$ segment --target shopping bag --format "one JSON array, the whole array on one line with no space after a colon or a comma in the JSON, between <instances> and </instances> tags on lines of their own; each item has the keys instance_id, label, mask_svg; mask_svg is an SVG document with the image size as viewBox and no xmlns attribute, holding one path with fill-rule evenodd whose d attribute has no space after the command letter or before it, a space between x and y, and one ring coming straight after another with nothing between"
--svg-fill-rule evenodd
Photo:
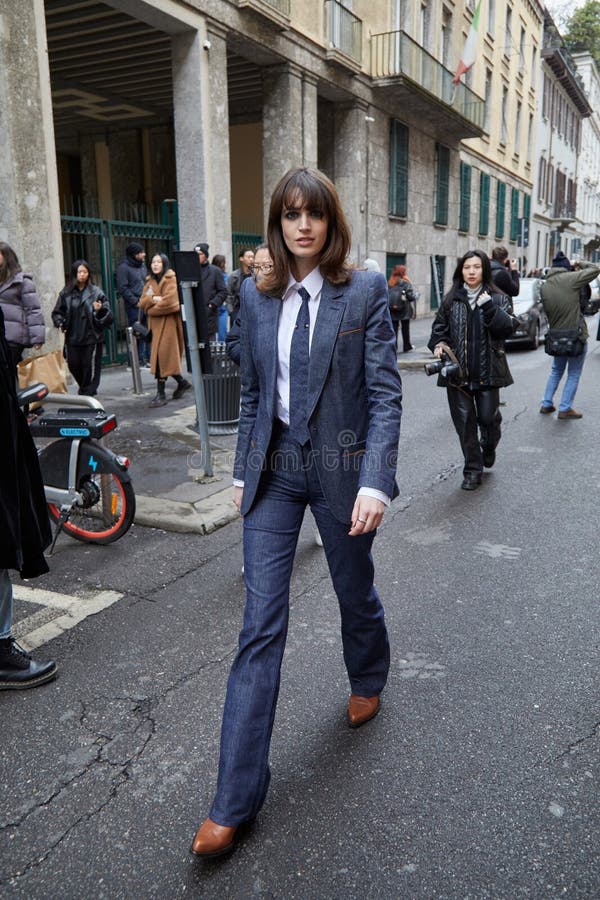
<instances>
[{"instance_id":1,"label":"shopping bag","mask_svg":"<svg viewBox=\"0 0 600 900\"><path fill-rule=\"evenodd\" d=\"M38 382L45 383L51 393L67 393L67 366L61 350L55 350L40 356L30 357L17 362L19 388L23 388Z\"/></svg>"}]
</instances>

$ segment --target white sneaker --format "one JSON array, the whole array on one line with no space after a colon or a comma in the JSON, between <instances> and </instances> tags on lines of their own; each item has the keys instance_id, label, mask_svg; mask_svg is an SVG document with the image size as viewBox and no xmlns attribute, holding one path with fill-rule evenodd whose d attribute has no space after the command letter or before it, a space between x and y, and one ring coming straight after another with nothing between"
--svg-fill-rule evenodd
<instances>
[{"instance_id":1,"label":"white sneaker","mask_svg":"<svg viewBox=\"0 0 600 900\"><path fill-rule=\"evenodd\" d=\"M314 536L315 538L315 542L317 546L322 548L323 546L323 542L320 533L318 529L315 529L315 532Z\"/></svg>"}]
</instances>

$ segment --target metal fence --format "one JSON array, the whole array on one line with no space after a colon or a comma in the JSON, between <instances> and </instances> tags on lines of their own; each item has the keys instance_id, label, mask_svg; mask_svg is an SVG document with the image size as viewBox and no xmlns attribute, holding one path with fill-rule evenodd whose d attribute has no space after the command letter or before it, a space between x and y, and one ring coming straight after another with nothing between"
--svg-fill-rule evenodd
<instances>
[{"instance_id":1,"label":"metal fence","mask_svg":"<svg viewBox=\"0 0 600 900\"><path fill-rule=\"evenodd\" d=\"M128 244L135 240L144 246L148 257L157 252L164 252L169 256L179 247L178 217L176 201L164 201L159 207L150 207L144 204L129 205L119 212L129 214L132 218L108 220L89 215L89 211L95 210L93 202L87 201L85 205L72 202L70 208L85 215L67 214L61 215L65 276L75 259L85 259L91 266L95 283L100 285L110 302L114 317L114 323L106 333L104 364L124 362L128 357L125 330L127 323L124 305L118 296L116 284L116 270Z\"/></svg>"}]
</instances>

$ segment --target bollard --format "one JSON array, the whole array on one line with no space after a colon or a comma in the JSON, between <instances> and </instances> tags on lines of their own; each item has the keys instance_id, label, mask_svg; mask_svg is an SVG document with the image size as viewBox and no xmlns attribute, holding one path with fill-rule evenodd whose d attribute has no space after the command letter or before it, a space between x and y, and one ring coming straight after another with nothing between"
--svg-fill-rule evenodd
<instances>
[{"instance_id":1,"label":"bollard","mask_svg":"<svg viewBox=\"0 0 600 900\"><path fill-rule=\"evenodd\" d=\"M137 336L130 325L126 330L128 351L131 364L132 377L133 381L133 393L139 395L144 393L142 385L141 374L139 363Z\"/></svg>"}]
</instances>

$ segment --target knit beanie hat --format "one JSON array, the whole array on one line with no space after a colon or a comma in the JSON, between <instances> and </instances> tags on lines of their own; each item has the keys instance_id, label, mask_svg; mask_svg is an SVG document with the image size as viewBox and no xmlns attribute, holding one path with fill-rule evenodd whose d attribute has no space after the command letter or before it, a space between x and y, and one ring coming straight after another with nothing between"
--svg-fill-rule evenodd
<instances>
[{"instance_id":1,"label":"knit beanie hat","mask_svg":"<svg viewBox=\"0 0 600 900\"><path fill-rule=\"evenodd\" d=\"M145 252L144 246L137 242L131 242L126 248L126 254L131 256L135 256L139 253Z\"/></svg>"},{"instance_id":2,"label":"knit beanie hat","mask_svg":"<svg viewBox=\"0 0 600 900\"><path fill-rule=\"evenodd\" d=\"M568 270L572 269L571 268L571 264L569 260L562 251L558 251L552 261L552 268L561 267Z\"/></svg>"},{"instance_id":3,"label":"knit beanie hat","mask_svg":"<svg viewBox=\"0 0 600 900\"><path fill-rule=\"evenodd\" d=\"M193 249L197 252L202 252L207 258L209 254L209 245L204 242L198 242Z\"/></svg>"}]
</instances>

